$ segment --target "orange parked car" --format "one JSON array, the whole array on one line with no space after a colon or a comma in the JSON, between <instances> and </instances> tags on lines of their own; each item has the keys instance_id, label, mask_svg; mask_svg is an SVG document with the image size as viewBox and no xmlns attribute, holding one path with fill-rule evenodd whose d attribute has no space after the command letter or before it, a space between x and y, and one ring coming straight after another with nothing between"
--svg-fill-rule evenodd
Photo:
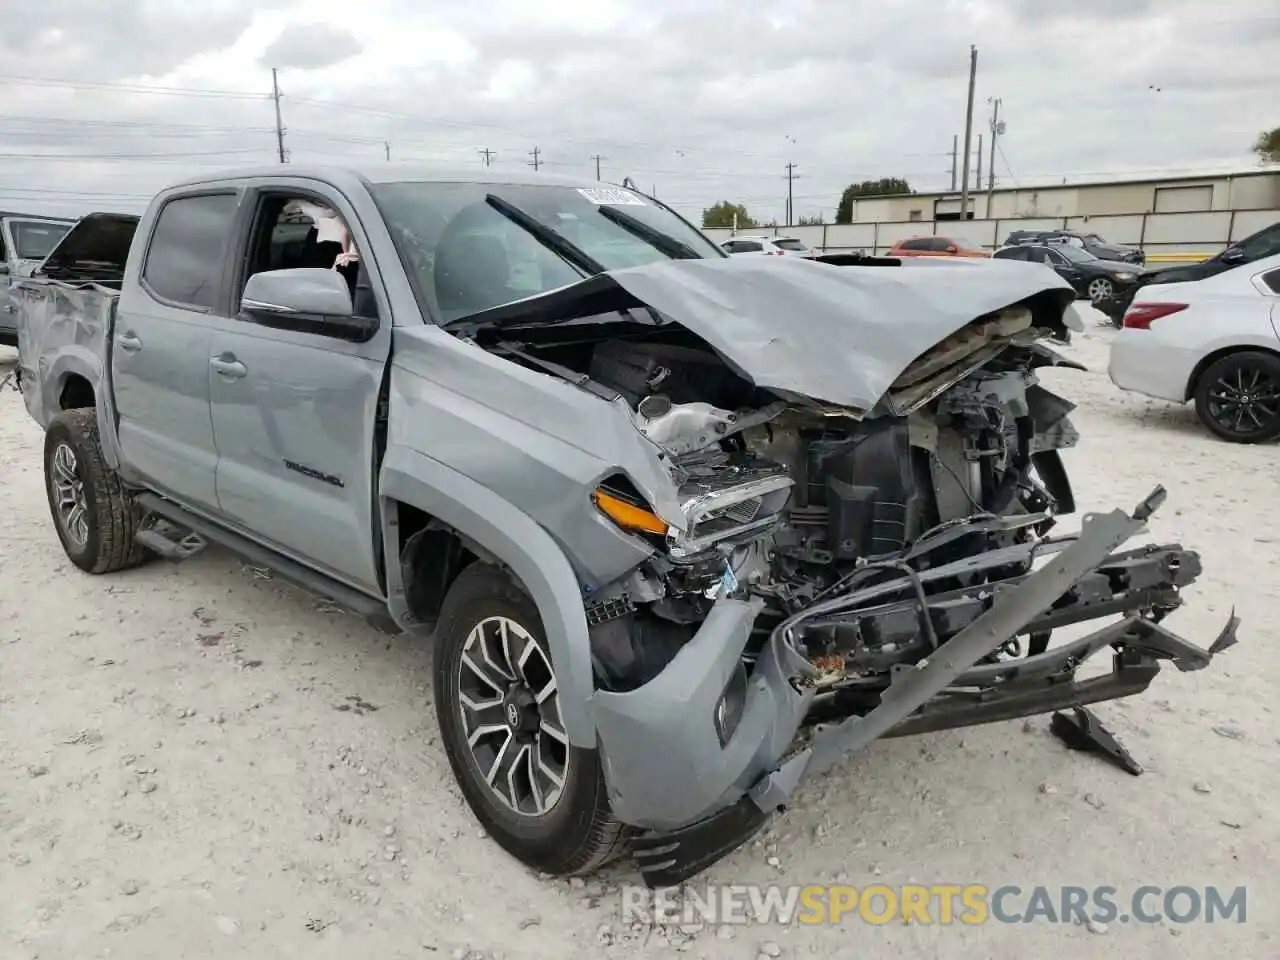
<instances>
[{"instance_id":1,"label":"orange parked car","mask_svg":"<svg viewBox=\"0 0 1280 960\"><path fill-rule=\"evenodd\" d=\"M990 257L990 253L966 241L942 236L922 236L902 240L895 244L887 253L887 257Z\"/></svg>"}]
</instances>

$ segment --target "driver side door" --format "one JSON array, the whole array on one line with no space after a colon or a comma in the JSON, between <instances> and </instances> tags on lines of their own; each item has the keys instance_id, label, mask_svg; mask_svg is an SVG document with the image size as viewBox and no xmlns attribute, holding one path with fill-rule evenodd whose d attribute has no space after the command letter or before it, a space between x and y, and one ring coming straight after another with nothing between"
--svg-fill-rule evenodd
<instances>
[{"instance_id":1,"label":"driver side door","mask_svg":"<svg viewBox=\"0 0 1280 960\"><path fill-rule=\"evenodd\" d=\"M232 275L232 316L213 322L208 371L211 418L218 453L216 487L221 515L247 536L365 592L378 593L378 559L375 548L376 500L374 465L380 395L391 344L391 319L375 266L368 258L361 261L367 283L355 298L359 308L379 318L376 333L359 343L322 333L267 327L239 307L245 286L253 272L299 266L319 267L334 254L317 241L317 232L287 228L285 208L298 199L327 206L342 215L363 258L371 248L351 205L335 190L310 181L295 186L286 177L248 194L238 236L237 259Z\"/></svg>"}]
</instances>

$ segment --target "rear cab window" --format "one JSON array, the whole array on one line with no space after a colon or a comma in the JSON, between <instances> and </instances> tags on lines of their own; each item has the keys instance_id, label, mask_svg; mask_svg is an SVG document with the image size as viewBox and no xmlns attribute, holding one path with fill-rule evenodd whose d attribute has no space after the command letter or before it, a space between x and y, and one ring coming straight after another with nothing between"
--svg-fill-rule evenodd
<instances>
[{"instance_id":1,"label":"rear cab window","mask_svg":"<svg viewBox=\"0 0 1280 960\"><path fill-rule=\"evenodd\" d=\"M784 250L799 252L808 252L807 246L797 239L789 238L781 238L773 241L774 246Z\"/></svg>"},{"instance_id":2,"label":"rear cab window","mask_svg":"<svg viewBox=\"0 0 1280 960\"><path fill-rule=\"evenodd\" d=\"M225 253L232 236L239 199L237 191L221 191L177 196L165 201L158 216L149 241L141 275L142 284L152 297L170 306L206 313L215 309L222 286Z\"/></svg>"}]
</instances>

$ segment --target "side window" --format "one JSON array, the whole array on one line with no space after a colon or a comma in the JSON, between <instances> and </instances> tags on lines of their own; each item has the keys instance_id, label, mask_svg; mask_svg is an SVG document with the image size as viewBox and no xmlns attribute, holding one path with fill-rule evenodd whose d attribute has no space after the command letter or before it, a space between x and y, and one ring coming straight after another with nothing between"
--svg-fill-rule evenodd
<instances>
[{"instance_id":1,"label":"side window","mask_svg":"<svg viewBox=\"0 0 1280 960\"><path fill-rule=\"evenodd\" d=\"M1069 262L1066 257L1056 251L1050 250L1044 250L1045 261L1052 266L1067 266Z\"/></svg>"},{"instance_id":2,"label":"side window","mask_svg":"<svg viewBox=\"0 0 1280 960\"><path fill-rule=\"evenodd\" d=\"M142 272L142 279L151 292L161 299L200 310L211 310L215 305L222 276L223 256L230 235L238 201L236 193L223 193L175 198L168 201L161 210L152 234Z\"/></svg>"},{"instance_id":3,"label":"side window","mask_svg":"<svg viewBox=\"0 0 1280 960\"><path fill-rule=\"evenodd\" d=\"M1275 294L1280 296L1280 268L1276 268L1262 275L1262 282Z\"/></svg>"},{"instance_id":4,"label":"side window","mask_svg":"<svg viewBox=\"0 0 1280 960\"><path fill-rule=\"evenodd\" d=\"M1036 247L1027 249L1027 259L1032 262L1045 263L1049 262L1048 252L1045 248L1039 247Z\"/></svg>"},{"instance_id":5,"label":"side window","mask_svg":"<svg viewBox=\"0 0 1280 960\"><path fill-rule=\"evenodd\" d=\"M374 318L378 316L376 300L350 230L341 215L331 207L311 198L297 195L271 194L262 198L254 222L247 250L247 268L243 275L244 284L255 273L280 269L311 268L334 269L348 282L356 315Z\"/></svg>"},{"instance_id":6,"label":"side window","mask_svg":"<svg viewBox=\"0 0 1280 960\"><path fill-rule=\"evenodd\" d=\"M952 242L949 238L943 237L933 237L928 240L926 249L935 252L947 252Z\"/></svg>"},{"instance_id":7,"label":"side window","mask_svg":"<svg viewBox=\"0 0 1280 960\"><path fill-rule=\"evenodd\" d=\"M761 243L754 241L739 241L737 252L760 252L764 249Z\"/></svg>"},{"instance_id":8,"label":"side window","mask_svg":"<svg viewBox=\"0 0 1280 960\"><path fill-rule=\"evenodd\" d=\"M1028 249L1016 246L997 251L994 255L996 258L1016 260L1020 260L1024 261L1028 259Z\"/></svg>"},{"instance_id":9,"label":"side window","mask_svg":"<svg viewBox=\"0 0 1280 960\"><path fill-rule=\"evenodd\" d=\"M909 239L904 241L899 245L901 250L914 250L918 251L931 249L928 245L929 241L927 237L922 239Z\"/></svg>"}]
</instances>

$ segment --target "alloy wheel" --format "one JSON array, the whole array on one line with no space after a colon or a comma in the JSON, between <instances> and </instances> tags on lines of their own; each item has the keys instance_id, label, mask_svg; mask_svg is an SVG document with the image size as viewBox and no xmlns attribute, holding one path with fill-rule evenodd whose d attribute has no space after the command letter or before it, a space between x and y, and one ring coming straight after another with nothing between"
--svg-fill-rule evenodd
<instances>
[{"instance_id":1,"label":"alloy wheel","mask_svg":"<svg viewBox=\"0 0 1280 960\"><path fill-rule=\"evenodd\" d=\"M1280 382L1269 369L1244 361L1229 365L1209 386L1206 395L1208 415L1223 432L1236 438L1247 439L1269 435L1280 428Z\"/></svg>"},{"instance_id":2,"label":"alloy wheel","mask_svg":"<svg viewBox=\"0 0 1280 960\"><path fill-rule=\"evenodd\" d=\"M563 792L569 765L569 742L561 719L558 689L549 654L539 640L509 617L496 616L483 619L468 633L458 664L459 704L464 735L474 765L494 796L517 815L543 817L555 807Z\"/></svg>"},{"instance_id":3,"label":"alloy wheel","mask_svg":"<svg viewBox=\"0 0 1280 960\"><path fill-rule=\"evenodd\" d=\"M1111 281L1105 278L1095 278L1088 284L1087 291L1091 301L1095 302L1107 299L1112 296L1113 288Z\"/></svg>"},{"instance_id":4,"label":"alloy wheel","mask_svg":"<svg viewBox=\"0 0 1280 960\"><path fill-rule=\"evenodd\" d=\"M53 487L55 492L55 509L58 522L65 534L79 547L85 546L89 538L88 510L83 481L79 475L79 465L75 453L67 443L60 443L55 449L51 462Z\"/></svg>"}]
</instances>

